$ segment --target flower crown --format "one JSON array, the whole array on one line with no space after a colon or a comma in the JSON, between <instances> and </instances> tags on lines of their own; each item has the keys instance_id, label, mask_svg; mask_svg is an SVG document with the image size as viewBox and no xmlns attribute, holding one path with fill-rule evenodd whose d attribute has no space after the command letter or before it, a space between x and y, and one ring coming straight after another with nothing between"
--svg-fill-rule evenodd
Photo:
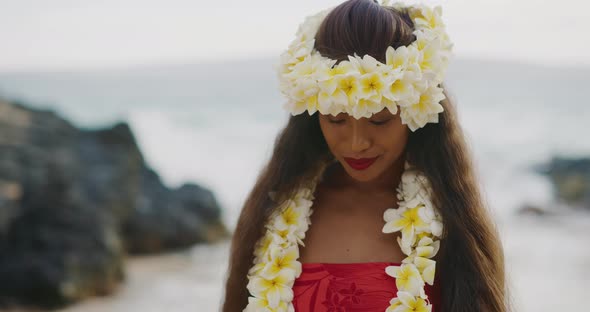
<instances>
[{"instance_id":1,"label":"flower crown","mask_svg":"<svg viewBox=\"0 0 590 312\"><path fill-rule=\"evenodd\" d=\"M422 127L428 122L437 123L439 113L445 111L439 102L446 98L439 84L443 81L453 45L448 38L442 18L442 8L438 6L431 8L425 5L407 6L400 2L389 5L397 9L407 9L414 23L416 40L409 45L396 48L389 46L386 51L385 65L369 55L359 56L355 53L336 65L337 61L323 56L314 48L315 36L321 24L333 7L307 17L297 30L295 39L281 55L279 65L274 67L278 72L281 93L289 99L282 106L293 115L298 115L307 110L310 116L316 112L334 115L345 112L357 119L370 116L386 107L393 114L397 114L399 104L402 123L407 124L412 131ZM388 6L390 1L384 0L381 5Z\"/></svg>"}]
</instances>

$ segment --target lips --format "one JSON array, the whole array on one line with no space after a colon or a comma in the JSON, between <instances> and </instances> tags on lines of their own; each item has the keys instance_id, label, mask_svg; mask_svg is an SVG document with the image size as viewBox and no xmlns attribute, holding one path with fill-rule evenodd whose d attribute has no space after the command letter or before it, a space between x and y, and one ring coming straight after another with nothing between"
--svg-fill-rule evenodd
<instances>
[{"instance_id":1,"label":"lips","mask_svg":"<svg viewBox=\"0 0 590 312\"><path fill-rule=\"evenodd\" d=\"M373 164L373 162L379 157L369 158L361 158L359 159L344 157L344 160L354 169L359 170L363 170L367 168Z\"/></svg>"}]
</instances>

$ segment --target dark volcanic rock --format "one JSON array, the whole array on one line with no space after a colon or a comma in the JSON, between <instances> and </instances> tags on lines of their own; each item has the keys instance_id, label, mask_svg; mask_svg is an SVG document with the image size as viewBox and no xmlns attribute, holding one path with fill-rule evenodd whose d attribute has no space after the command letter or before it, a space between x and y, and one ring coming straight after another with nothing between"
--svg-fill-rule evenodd
<instances>
[{"instance_id":1,"label":"dark volcanic rock","mask_svg":"<svg viewBox=\"0 0 590 312\"><path fill-rule=\"evenodd\" d=\"M220 220L220 209L212 193L196 185L189 184L175 190L168 189L161 182L157 174L147 167L128 124L120 123L108 129L80 130L50 111L34 110L23 105L0 100L0 306L25 303L46 307L57 307L88 296L110 294L125 277L124 260L127 249L132 252L158 252L225 237L227 232Z\"/></svg>"},{"instance_id":2,"label":"dark volcanic rock","mask_svg":"<svg viewBox=\"0 0 590 312\"><path fill-rule=\"evenodd\" d=\"M225 234L223 225L219 222L221 216L218 204L212 192L194 184L186 184L175 190L171 191L165 188L155 172L147 168L143 168L142 172L141 187L134 209L130 218L123 228L126 249L134 253L149 253L161 250L165 248L180 248L189 246L197 242L205 242L219 239Z\"/></svg>"},{"instance_id":3,"label":"dark volcanic rock","mask_svg":"<svg viewBox=\"0 0 590 312\"><path fill-rule=\"evenodd\" d=\"M548 176L553 186L555 197L560 201L572 206L590 209L590 158L574 158L554 157L549 163L536 168L537 171Z\"/></svg>"}]
</instances>

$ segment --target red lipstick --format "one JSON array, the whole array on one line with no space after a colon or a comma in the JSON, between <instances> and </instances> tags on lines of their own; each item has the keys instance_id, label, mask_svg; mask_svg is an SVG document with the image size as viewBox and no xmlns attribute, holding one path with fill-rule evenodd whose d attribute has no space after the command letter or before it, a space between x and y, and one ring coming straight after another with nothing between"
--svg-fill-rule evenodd
<instances>
[{"instance_id":1,"label":"red lipstick","mask_svg":"<svg viewBox=\"0 0 590 312\"><path fill-rule=\"evenodd\" d=\"M363 158L359 159L344 157L344 160L354 169L359 170L363 170L367 168L373 164L373 162L379 157L369 158Z\"/></svg>"}]
</instances>

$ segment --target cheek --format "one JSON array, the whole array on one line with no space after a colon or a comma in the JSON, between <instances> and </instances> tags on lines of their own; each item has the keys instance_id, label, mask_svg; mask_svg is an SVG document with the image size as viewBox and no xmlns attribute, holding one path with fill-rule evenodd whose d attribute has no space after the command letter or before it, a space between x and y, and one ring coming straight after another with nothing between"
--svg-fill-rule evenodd
<instances>
[{"instance_id":1,"label":"cheek","mask_svg":"<svg viewBox=\"0 0 590 312\"><path fill-rule=\"evenodd\" d=\"M398 157L405 148L408 138L408 128L404 125L400 125L389 127L379 135L379 144L384 150L388 154L392 157Z\"/></svg>"}]
</instances>

